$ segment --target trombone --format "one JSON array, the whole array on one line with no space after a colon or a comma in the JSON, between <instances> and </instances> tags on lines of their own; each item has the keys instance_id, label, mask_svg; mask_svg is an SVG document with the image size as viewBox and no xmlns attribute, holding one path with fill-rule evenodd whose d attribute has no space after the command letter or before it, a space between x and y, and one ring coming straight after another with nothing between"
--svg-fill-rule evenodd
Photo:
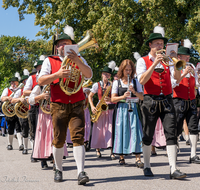
<instances>
[{"instance_id":1,"label":"trombone","mask_svg":"<svg viewBox=\"0 0 200 190\"><path fill-rule=\"evenodd\" d=\"M162 50L158 50L156 53L156 55L159 53L164 56L163 57L162 63L166 65L167 66L174 66L176 70L181 71L179 70L183 70L186 66L186 62L183 60L179 60L171 54L172 55L168 56L165 54L166 50L164 49L160 49ZM174 64L169 64L169 62L171 62Z\"/></svg>"}]
</instances>

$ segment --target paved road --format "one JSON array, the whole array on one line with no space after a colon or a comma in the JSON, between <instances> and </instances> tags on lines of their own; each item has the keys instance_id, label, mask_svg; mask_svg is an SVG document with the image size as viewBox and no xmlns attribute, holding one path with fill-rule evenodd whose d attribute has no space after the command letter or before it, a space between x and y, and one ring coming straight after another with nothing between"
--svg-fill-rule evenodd
<instances>
[{"instance_id":1,"label":"paved road","mask_svg":"<svg viewBox=\"0 0 200 190\"><path fill-rule=\"evenodd\" d=\"M158 156L151 158L152 168L155 177L149 178L143 176L143 170L135 167L135 160L134 156L125 156L127 166L118 166L118 160L112 161L109 156L110 154L110 150L102 151L102 158L98 159L95 156L95 150L86 153L85 171L87 172L90 178L90 182L84 186L78 186L77 181L77 172L75 162L73 157L72 148L68 148L69 156L66 160L63 160L64 171L63 174L64 181L60 183L55 183L53 180L54 174L52 170L52 164L48 163L50 169L41 171L40 162L34 163L30 163L30 157L31 149L28 155L23 155L18 149L18 144L16 139L14 139L13 151L7 151L6 147L7 145L7 138L0 136L0 163L1 167L0 172L0 190L26 190L24 189L33 190L40 190L84 189L96 189L121 190L125 189L127 190L131 189L142 190L149 189L147 190L161 189L180 190L200 189L200 165L188 164L190 147L185 145L185 142L180 142L181 152L178 156L178 168L187 173L188 175L187 179L183 180L169 180L169 172L168 159L165 155L165 151L161 150L157 150ZM200 142L198 142L198 153L200 156Z\"/></svg>"}]
</instances>

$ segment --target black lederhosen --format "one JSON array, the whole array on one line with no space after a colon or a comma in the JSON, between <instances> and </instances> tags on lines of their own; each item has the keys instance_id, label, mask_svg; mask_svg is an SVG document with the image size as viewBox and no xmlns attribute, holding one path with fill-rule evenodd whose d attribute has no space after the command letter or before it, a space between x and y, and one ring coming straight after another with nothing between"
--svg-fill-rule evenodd
<instances>
[{"instance_id":1,"label":"black lederhosen","mask_svg":"<svg viewBox=\"0 0 200 190\"><path fill-rule=\"evenodd\" d=\"M35 135L37 124L38 117L39 111L39 105L31 105L31 107L28 114L28 119L30 131L30 136L33 141L35 139Z\"/></svg>"},{"instance_id":2,"label":"black lederhosen","mask_svg":"<svg viewBox=\"0 0 200 190\"><path fill-rule=\"evenodd\" d=\"M19 118L19 121L21 125L22 131L22 136L23 138L27 138L28 137L29 129L29 125L28 118Z\"/></svg>"},{"instance_id":3,"label":"black lederhosen","mask_svg":"<svg viewBox=\"0 0 200 190\"><path fill-rule=\"evenodd\" d=\"M183 127L183 122L185 118L186 120L190 134L197 135L198 133L198 127L197 116L197 112L196 99L192 100L186 100L179 98L173 98L173 101L176 112L177 122L177 135L179 135L182 133Z\"/></svg>"},{"instance_id":4,"label":"black lederhosen","mask_svg":"<svg viewBox=\"0 0 200 190\"><path fill-rule=\"evenodd\" d=\"M160 96L153 95L149 95L145 94L144 97L143 103L141 107L142 114L143 128L143 143L148 146L151 145L153 138L156 125L159 116L161 120L164 128L164 132L166 139L166 144L169 145L173 145L177 144L177 136L176 117L175 110L173 102L171 95L163 96L165 95L158 95Z\"/></svg>"},{"instance_id":5,"label":"black lederhosen","mask_svg":"<svg viewBox=\"0 0 200 190\"><path fill-rule=\"evenodd\" d=\"M9 135L13 135L14 134L14 130L15 128L17 133L21 132L21 125L20 125L18 117L15 115L12 117L8 117L6 116L5 118L7 123L8 129L8 133Z\"/></svg>"}]
</instances>

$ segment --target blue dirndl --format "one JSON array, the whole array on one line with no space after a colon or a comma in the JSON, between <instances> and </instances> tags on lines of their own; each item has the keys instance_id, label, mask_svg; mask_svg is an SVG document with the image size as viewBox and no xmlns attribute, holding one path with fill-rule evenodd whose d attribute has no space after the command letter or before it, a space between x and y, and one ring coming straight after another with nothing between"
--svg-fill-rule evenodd
<instances>
[{"instance_id":1,"label":"blue dirndl","mask_svg":"<svg viewBox=\"0 0 200 190\"><path fill-rule=\"evenodd\" d=\"M119 102L116 107L115 112L114 120L113 143L113 153L118 154L122 154L124 155L133 153L138 154L142 152L142 126L139 117L136 103L131 103L132 108L134 112L128 112L128 104L126 103Z\"/></svg>"}]
</instances>

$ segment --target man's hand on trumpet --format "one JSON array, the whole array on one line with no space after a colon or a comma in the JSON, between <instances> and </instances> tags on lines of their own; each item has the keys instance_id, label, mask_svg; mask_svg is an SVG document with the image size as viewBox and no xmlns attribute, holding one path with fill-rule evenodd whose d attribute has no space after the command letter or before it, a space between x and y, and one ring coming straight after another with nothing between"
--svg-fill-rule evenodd
<instances>
[{"instance_id":1,"label":"man's hand on trumpet","mask_svg":"<svg viewBox=\"0 0 200 190\"><path fill-rule=\"evenodd\" d=\"M154 66L157 66L163 59L163 55L159 53L156 55L155 61L153 63Z\"/></svg>"}]
</instances>

